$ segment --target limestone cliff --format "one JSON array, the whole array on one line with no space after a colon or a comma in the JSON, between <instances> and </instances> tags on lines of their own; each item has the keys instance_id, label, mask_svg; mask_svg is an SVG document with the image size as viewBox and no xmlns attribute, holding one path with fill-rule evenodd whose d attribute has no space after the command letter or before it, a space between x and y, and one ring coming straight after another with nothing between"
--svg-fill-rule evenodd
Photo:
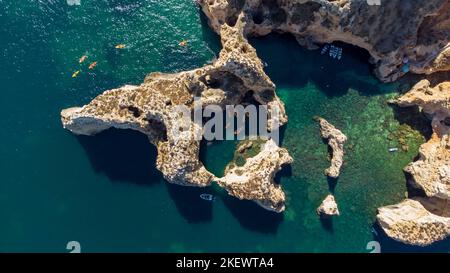
<instances>
[{"instance_id":1,"label":"limestone cliff","mask_svg":"<svg viewBox=\"0 0 450 273\"><path fill-rule=\"evenodd\" d=\"M433 134L430 140L420 147L419 158L416 162L410 163L404 170L411 175L408 182L411 186L423 192L426 197L413 197L393 206L387 206L379 209L377 219L386 234L396 240L413 245L427 245L450 236L450 118L450 82L444 82L432 88L429 81L423 80L413 87L408 93L395 101L400 106L418 106L429 116L432 121Z\"/></svg>"},{"instance_id":2,"label":"limestone cliff","mask_svg":"<svg viewBox=\"0 0 450 273\"><path fill-rule=\"evenodd\" d=\"M328 145L331 147L332 151L331 166L325 170L325 174L330 177L336 178L340 175L340 171L343 164L344 150L344 144L347 140L347 138L341 131L337 129L323 118L317 118L318 122L319 120L321 136L328 141Z\"/></svg>"},{"instance_id":3,"label":"limestone cliff","mask_svg":"<svg viewBox=\"0 0 450 273\"><path fill-rule=\"evenodd\" d=\"M146 134L150 142L157 147L158 153L156 165L168 182L188 186L209 186L216 177L205 168L199 159L201 132L200 125L181 115L179 109L183 107L192 113L197 102L204 107L212 104L222 106L238 104L250 95L259 103L272 108L277 107L278 117L269 117L268 126L272 126L273 120L277 119L282 124L287 121L284 106L275 93L275 86L263 70L263 65L257 56L254 48L249 45L243 34L243 23L238 23L231 27L223 25L221 30L222 48L219 58L211 65L189 71L173 74L153 73L146 77L145 82L138 86L126 86L104 92L85 106L66 109L61 112L63 127L76 134L93 135L109 128L130 129ZM233 195L242 199L254 200L266 208L279 212L284 209L284 194L279 186L272 183L271 177L284 164L288 163L291 159L285 149L281 149L269 140L260 154L254 159L249 160L250 171L246 170L246 175L252 178L245 183L235 184L229 176L217 181Z\"/></svg>"},{"instance_id":4,"label":"limestone cliff","mask_svg":"<svg viewBox=\"0 0 450 273\"><path fill-rule=\"evenodd\" d=\"M241 167L234 163L229 164L225 171L225 175L217 181L219 185L226 189L229 194L241 199L248 199L254 201L266 209L278 212L284 211L285 207L285 195L280 186L273 181L274 175L285 165L292 163L293 160L286 149L278 147L276 143L272 140L267 140L261 147L260 151L256 156L245 159L245 162ZM244 143L237 149L241 154L248 146Z\"/></svg>"},{"instance_id":5,"label":"limestone cliff","mask_svg":"<svg viewBox=\"0 0 450 273\"><path fill-rule=\"evenodd\" d=\"M321 217L325 217L338 216L340 215L337 204L333 195L329 194L322 202L320 206L318 207L317 212Z\"/></svg>"},{"instance_id":6,"label":"limestone cliff","mask_svg":"<svg viewBox=\"0 0 450 273\"><path fill-rule=\"evenodd\" d=\"M316 48L318 44L340 41L358 46L367 50L372 57L371 61L376 67L375 73L382 81L394 81L405 73L404 66L414 73L429 74L438 71L445 71L450 69L450 2L446 0L382 0L380 5L368 5L367 0L341 0L337 1L325 0L197 0L210 21L210 25L220 34L222 24L234 25L241 12L246 22L245 35L260 36L275 32L289 33L295 36L299 43L310 48Z\"/></svg>"},{"instance_id":7,"label":"limestone cliff","mask_svg":"<svg viewBox=\"0 0 450 273\"><path fill-rule=\"evenodd\" d=\"M444 217L430 212L423 204L425 201L420 202L420 201L409 199L407 199L398 204L380 208L377 218L380 225L389 237L391 237L401 242L414 245L424 246L443 239L450 235L450 217ZM447 214L450 212L450 202L447 202L446 210Z\"/></svg>"}]
</instances>

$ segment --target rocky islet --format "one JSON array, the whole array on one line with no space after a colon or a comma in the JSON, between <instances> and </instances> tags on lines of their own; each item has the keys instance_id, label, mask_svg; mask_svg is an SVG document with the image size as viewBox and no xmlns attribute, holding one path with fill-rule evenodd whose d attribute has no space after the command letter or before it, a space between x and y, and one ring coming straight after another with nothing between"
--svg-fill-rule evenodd
<instances>
[{"instance_id":1,"label":"rocky islet","mask_svg":"<svg viewBox=\"0 0 450 273\"><path fill-rule=\"evenodd\" d=\"M444 122L450 115L450 82L443 82L433 88L428 80L423 80L418 83L407 93L393 102L402 107L417 106L431 119L433 133L430 140L420 147L418 160L409 164L404 170L408 175L408 183L411 189L409 198L398 204L380 208L377 217L378 222L388 236L405 243L425 246L450 236L450 127Z\"/></svg>"}]
</instances>

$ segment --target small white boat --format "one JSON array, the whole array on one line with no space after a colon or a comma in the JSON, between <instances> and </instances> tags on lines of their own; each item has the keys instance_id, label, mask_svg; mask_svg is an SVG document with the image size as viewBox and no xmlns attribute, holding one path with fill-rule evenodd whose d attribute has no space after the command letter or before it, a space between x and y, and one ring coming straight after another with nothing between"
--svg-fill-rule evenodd
<instances>
[{"instance_id":1,"label":"small white boat","mask_svg":"<svg viewBox=\"0 0 450 273\"><path fill-rule=\"evenodd\" d=\"M206 201L214 201L215 199L215 198L212 194L208 194L204 193L205 194L200 194L200 198Z\"/></svg>"},{"instance_id":2,"label":"small white boat","mask_svg":"<svg viewBox=\"0 0 450 273\"><path fill-rule=\"evenodd\" d=\"M396 152L400 149L396 148L389 148L389 152L393 153L391 152Z\"/></svg>"},{"instance_id":3,"label":"small white boat","mask_svg":"<svg viewBox=\"0 0 450 273\"><path fill-rule=\"evenodd\" d=\"M375 230L376 229L372 227L372 233L373 233L377 236L378 236L378 232Z\"/></svg>"},{"instance_id":4,"label":"small white boat","mask_svg":"<svg viewBox=\"0 0 450 273\"><path fill-rule=\"evenodd\" d=\"M335 52L335 47L332 45L330 48L329 52L329 56L333 58L334 58L336 53Z\"/></svg>"},{"instance_id":5,"label":"small white boat","mask_svg":"<svg viewBox=\"0 0 450 273\"><path fill-rule=\"evenodd\" d=\"M328 44L326 45L322 48L321 54L324 55L328 50L330 46Z\"/></svg>"},{"instance_id":6,"label":"small white boat","mask_svg":"<svg viewBox=\"0 0 450 273\"><path fill-rule=\"evenodd\" d=\"M342 54L343 50L342 48L339 48L337 55L337 59L340 60L342 58Z\"/></svg>"},{"instance_id":7,"label":"small white boat","mask_svg":"<svg viewBox=\"0 0 450 273\"><path fill-rule=\"evenodd\" d=\"M336 47L338 46L331 45L330 49L329 50L329 56L334 59L338 58L336 59L340 60L342 58L342 54L343 50L341 47Z\"/></svg>"}]
</instances>

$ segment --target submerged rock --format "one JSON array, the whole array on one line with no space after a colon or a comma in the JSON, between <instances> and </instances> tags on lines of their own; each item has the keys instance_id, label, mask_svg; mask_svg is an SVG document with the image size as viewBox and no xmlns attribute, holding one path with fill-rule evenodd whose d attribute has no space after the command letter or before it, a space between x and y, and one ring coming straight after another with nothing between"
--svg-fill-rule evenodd
<instances>
[{"instance_id":1,"label":"submerged rock","mask_svg":"<svg viewBox=\"0 0 450 273\"><path fill-rule=\"evenodd\" d=\"M331 165L328 169L324 170L326 175L333 178L337 178L340 174L340 170L343 164L344 148L344 144L347 140L347 138L341 131L337 129L323 118L316 118L319 122L321 130L321 134L322 138L327 139L328 143L332 150L332 154Z\"/></svg>"},{"instance_id":2,"label":"submerged rock","mask_svg":"<svg viewBox=\"0 0 450 273\"><path fill-rule=\"evenodd\" d=\"M395 102L400 106L405 107L417 105L432 119L433 135L429 141L420 147L418 160L409 164L404 171L410 174L408 182L412 187L420 190L426 195L422 198L413 197L395 205L379 208L377 220L387 235L394 239L408 244L424 246L443 239L450 235L450 127L445 124L445 120L450 116L450 82L444 82L432 88L429 81L423 80L414 86L410 91Z\"/></svg>"},{"instance_id":3,"label":"submerged rock","mask_svg":"<svg viewBox=\"0 0 450 273\"><path fill-rule=\"evenodd\" d=\"M450 2L446 0L429 0L425 1L417 0L396 0L382 1L382 5L369 5L367 1L357 0L342 0L338 1L320 0L289 0L285 1L249 0L230 1L226 0L198 0L213 29L220 33L223 23L233 25L241 13L246 21L245 34L253 36L262 36L274 32L291 33L300 44L313 49L317 48L317 44L329 43L339 41L354 45L367 50L372 58L372 63L376 65L376 74L382 81L393 81L409 71L420 74L428 74L438 71L445 71L450 69L450 44L448 39L450 31L449 23L450 17Z\"/></svg>"},{"instance_id":4,"label":"submerged rock","mask_svg":"<svg viewBox=\"0 0 450 273\"><path fill-rule=\"evenodd\" d=\"M337 204L333 195L329 194L322 202L320 206L318 207L317 212L321 217L325 217L338 216L340 215Z\"/></svg>"}]
</instances>

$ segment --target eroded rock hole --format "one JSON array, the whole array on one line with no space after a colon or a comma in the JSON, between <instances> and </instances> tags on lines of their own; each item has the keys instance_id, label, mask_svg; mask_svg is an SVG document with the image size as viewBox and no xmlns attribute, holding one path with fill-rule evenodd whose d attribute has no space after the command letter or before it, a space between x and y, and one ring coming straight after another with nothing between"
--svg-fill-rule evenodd
<instances>
[{"instance_id":1,"label":"eroded rock hole","mask_svg":"<svg viewBox=\"0 0 450 273\"><path fill-rule=\"evenodd\" d=\"M132 115L136 118L140 117L142 115L142 111L138 108L134 106L128 106L127 108L130 113L132 113Z\"/></svg>"},{"instance_id":2,"label":"eroded rock hole","mask_svg":"<svg viewBox=\"0 0 450 273\"><path fill-rule=\"evenodd\" d=\"M167 129L164 123L159 120L155 117L150 116L143 119L148 122L147 128L155 137L160 139L163 141L167 141Z\"/></svg>"},{"instance_id":3,"label":"eroded rock hole","mask_svg":"<svg viewBox=\"0 0 450 273\"><path fill-rule=\"evenodd\" d=\"M309 24L314 21L314 13L319 11L320 7L321 9L321 4L313 2L307 2L309 3L301 4L295 4L293 7L290 20L294 24L300 25L301 23Z\"/></svg>"},{"instance_id":4,"label":"eroded rock hole","mask_svg":"<svg viewBox=\"0 0 450 273\"><path fill-rule=\"evenodd\" d=\"M266 89L259 93L259 96L263 99L265 100L263 101L272 101L274 99L275 95L275 94L274 90L268 89Z\"/></svg>"},{"instance_id":5,"label":"eroded rock hole","mask_svg":"<svg viewBox=\"0 0 450 273\"><path fill-rule=\"evenodd\" d=\"M450 117L446 117L442 122L445 126L450 126Z\"/></svg>"},{"instance_id":6,"label":"eroded rock hole","mask_svg":"<svg viewBox=\"0 0 450 273\"><path fill-rule=\"evenodd\" d=\"M232 26L230 27L234 27L236 24L238 17L237 15L234 15L227 17L226 20L227 25Z\"/></svg>"},{"instance_id":7,"label":"eroded rock hole","mask_svg":"<svg viewBox=\"0 0 450 273\"><path fill-rule=\"evenodd\" d=\"M254 23L258 25L263 23L264 21L264 16L262 11L260 10L256 11L256 12L252 14L252 19Z\"/></svg>"},{"instance_id":8,"label":"eroded rock hole","mask_svg":"<svg viewBox=\"0 0 450 273\"><path fill-rule=\"evenodd\" d=\"M286 23L287 21L288 16L284 9L278 8L270 10L269 14L272 22L277 25L280 25Z\"/></svg>"}]
</instances>

